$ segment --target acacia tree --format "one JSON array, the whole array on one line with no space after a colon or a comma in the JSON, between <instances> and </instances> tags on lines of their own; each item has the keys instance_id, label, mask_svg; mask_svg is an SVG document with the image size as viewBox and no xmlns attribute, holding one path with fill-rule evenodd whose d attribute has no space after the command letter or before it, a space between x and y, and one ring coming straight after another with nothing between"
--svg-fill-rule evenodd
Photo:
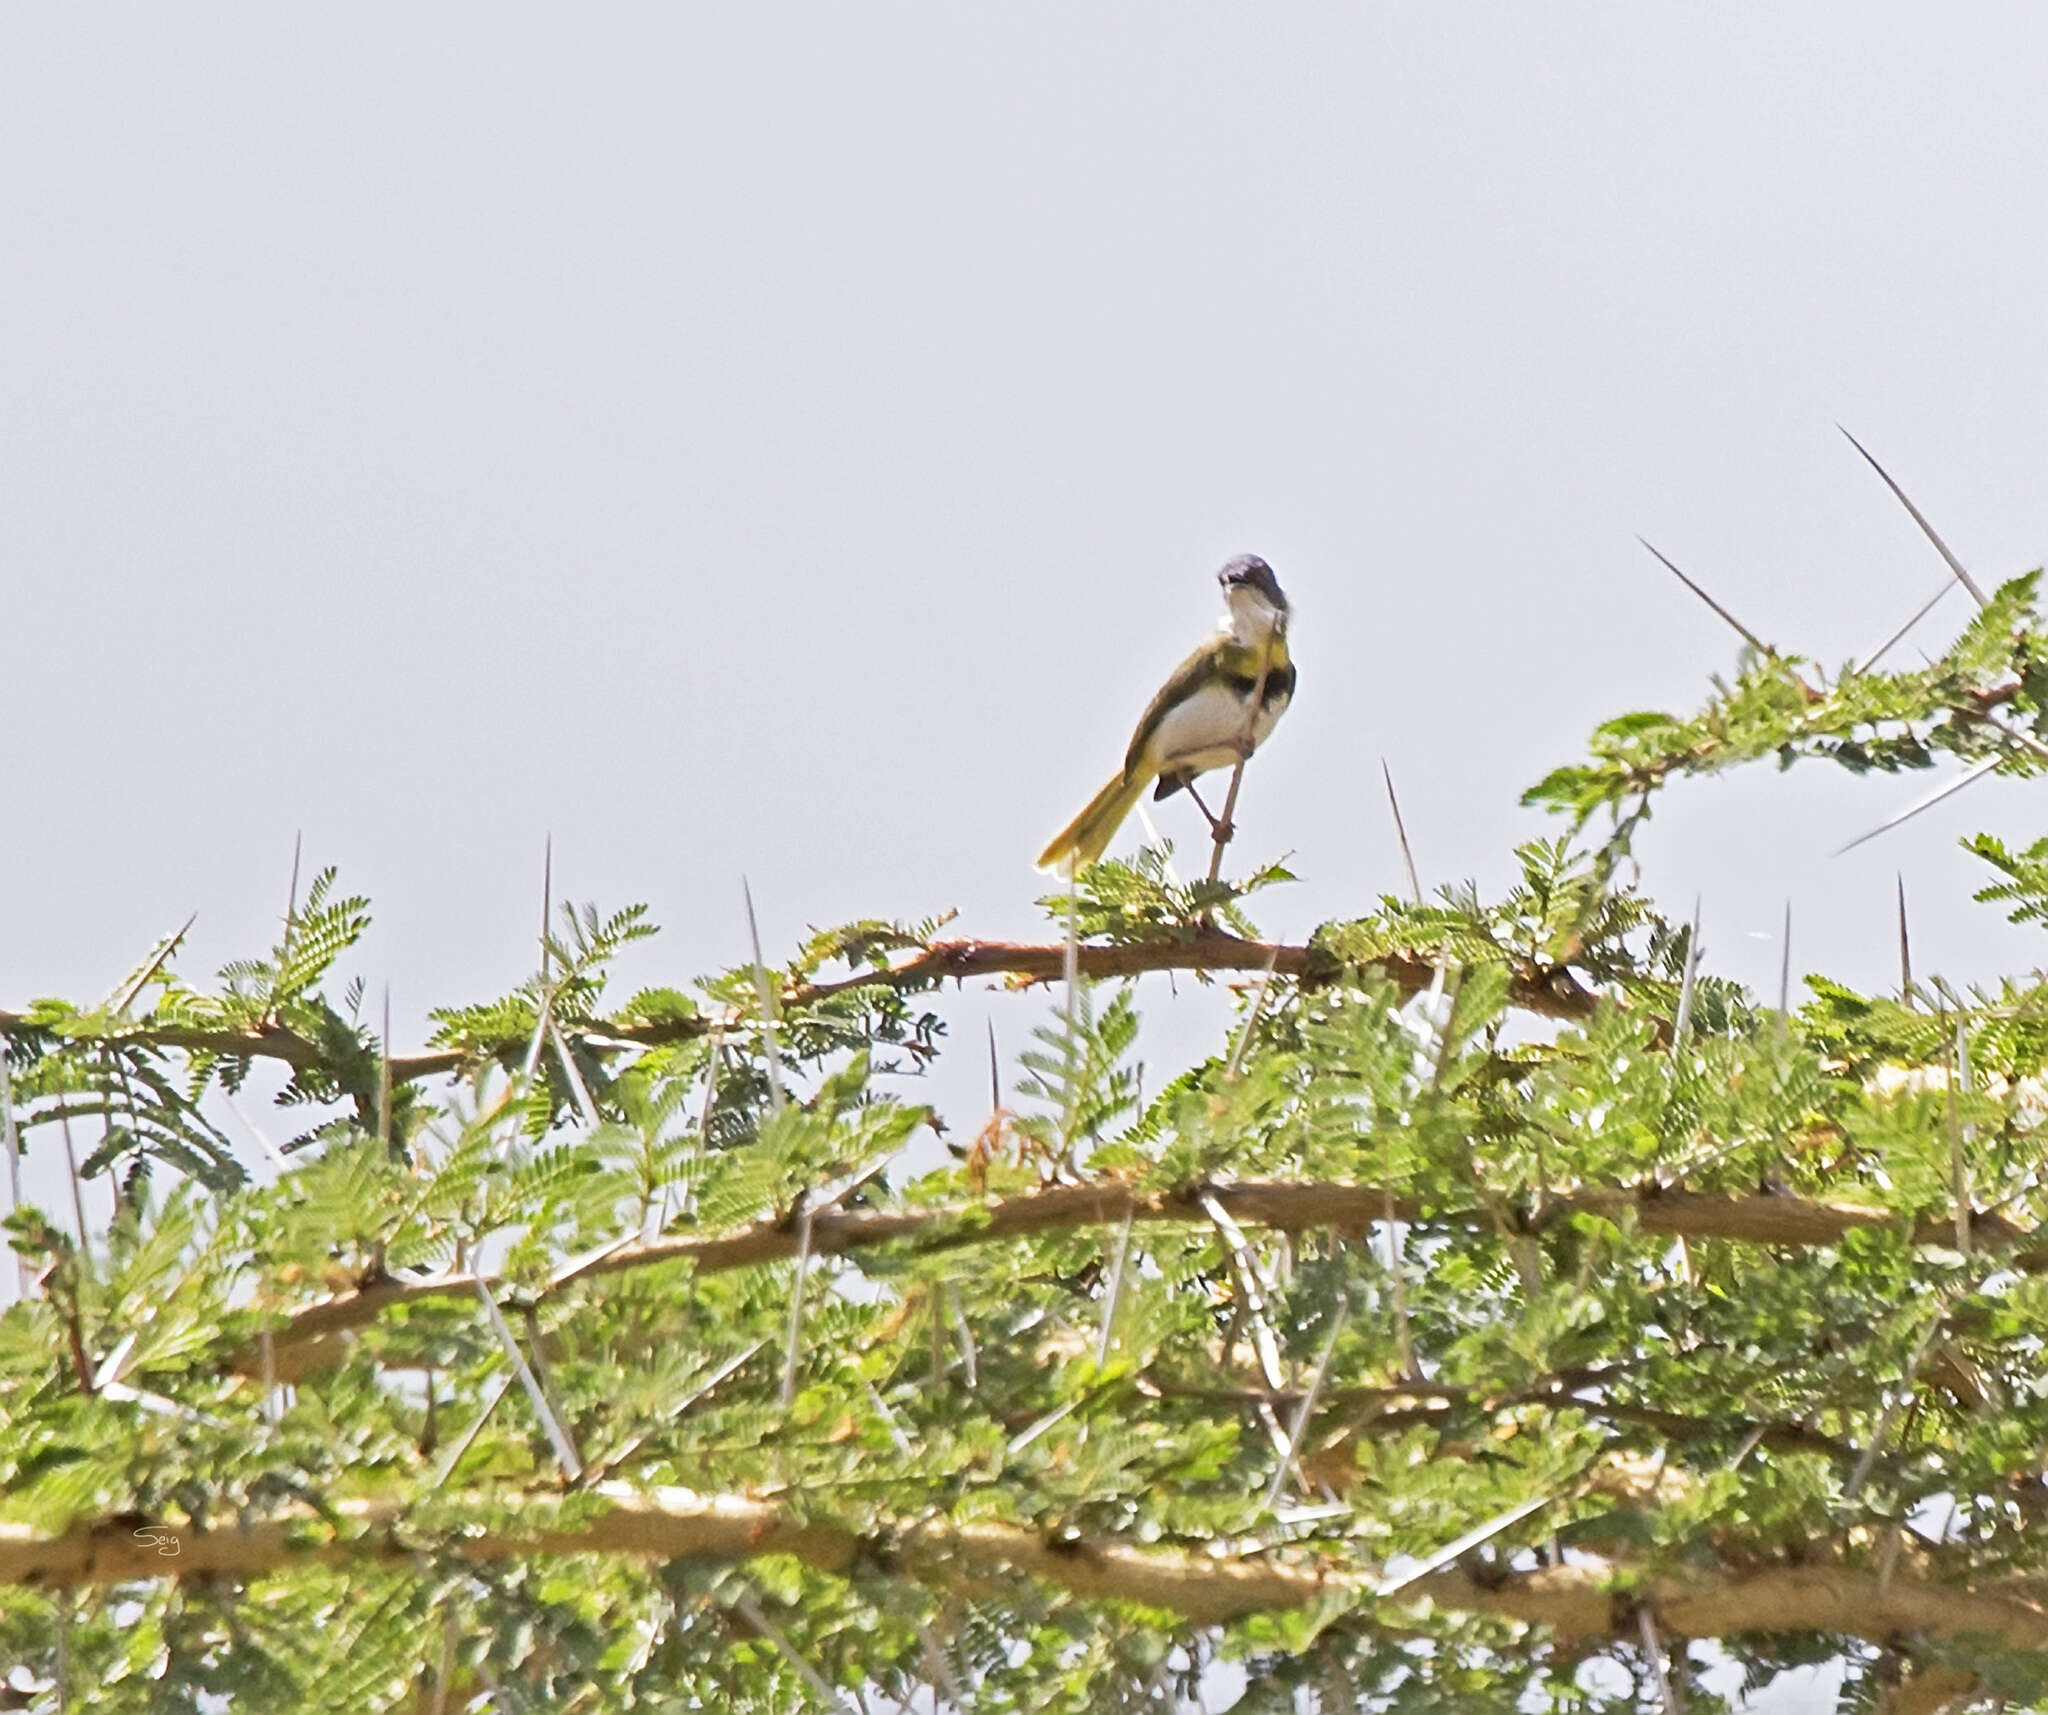
<instances>
[{"instance_id":1,"label":"acacia tree","mask_svg":"<svg viewBox=\"0 0 2048 1715\"><path fill-rule=\"evenodd\" d=\"M1390 899L1295 946L1261 941L1245 912L1284 871L1183 886L1160 854L1096 866L1047 907L1071 939L1000 945L866 921L817 936L792 959L613 1001L605 977L645 915L565 910L531 980L497 1001L443 1010L426 1051L396 1055L332 974L370 919L322 873L269 952L189 987L166 945L99 1008L44 1001L0 1019L8 1148L75 1152L89 1195L11 1219L26 1294L0 1318L0 1625L12 1707L384 1709L1166 1709L1238 1683L1242 1709L1711 1709L1790 1665L1844 1658L1848 1706L1895 1709L2046 1695L2047 1194L2039 1170L2048 993L2032 975L1967 995L1930 981L1871 996L1814 976L1796 1014L1711 975L1621 861L1662 790L1752 760L2039 771L2048 643L2027 577L2001 588L1942 659L1912 673L1837 672L1757 647L1692 717L1628 715L1530 793L1571 831L1521 848L1521 881L1502 898ZM1054 986L1010 1102L942 1133L913 1076L945 1047L934 990L990 977ZM1164 970L1238 983L1241 1016L1211 1056L1140 1101L1135 979ZM216 1119L263 1064L310 1123L257 1183ZM1992 898L2019 920L2048 920L2048 841L2017 853L1984 836Z\"/></svg>"}]
</instances>

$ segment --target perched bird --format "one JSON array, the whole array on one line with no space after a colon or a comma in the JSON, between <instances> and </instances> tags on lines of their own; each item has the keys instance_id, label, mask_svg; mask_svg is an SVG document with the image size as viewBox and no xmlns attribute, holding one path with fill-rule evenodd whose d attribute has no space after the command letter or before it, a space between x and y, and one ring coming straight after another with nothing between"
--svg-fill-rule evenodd
<instances>
[{"instance_id":1,"label":"perched bird","mask_svg":"<svg viewBox=\"0 0 2048 1715\"><path fill-rule=\"evenodd\" d=\"M1187 788L1216 833L1228 834L1191 787L1196 775L1238 763L1263 742L1290 701L1297 680L1286 642L1290 607L1268 563L1254 554L1231 559L1218 574L1228 608L1220 630L1180 664L1146 709L1133 736L1122 768L1049 844L1037 861L1041 869L1077 868L1097 860L1148 786L1156 780L1155 799Z\"/></svg>"}]
</instances>

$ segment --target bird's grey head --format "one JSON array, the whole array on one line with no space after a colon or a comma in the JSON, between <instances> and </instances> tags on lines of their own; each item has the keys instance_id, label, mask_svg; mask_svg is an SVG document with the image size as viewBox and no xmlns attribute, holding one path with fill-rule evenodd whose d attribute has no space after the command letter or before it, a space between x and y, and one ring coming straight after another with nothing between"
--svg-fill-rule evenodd
<instances>
[{"instance_id":1,"label":"bird's grey head","mask_svg":"<svg viewBox=\"0 0 2048 1715\"><path fill-rule=\"evenodd\" d=\"M1218 579L1228 597L1241 590L1254 593L1283 615L1288 611L1288 603L1269 564L1259 556L1247 554L1232 558L1219 572Z\"/></svg>"}]
</instances>

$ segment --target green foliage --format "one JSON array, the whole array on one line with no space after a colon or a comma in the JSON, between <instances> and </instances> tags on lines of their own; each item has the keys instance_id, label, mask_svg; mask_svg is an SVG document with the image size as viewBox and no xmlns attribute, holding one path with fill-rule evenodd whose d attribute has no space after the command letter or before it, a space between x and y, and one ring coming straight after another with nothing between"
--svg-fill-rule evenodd
<instances>
[{"instance_id":1,"label":"green foliage","mask_svg":"<svg viewBox=\"0 0 2048 1715\"><path fill-rule=\"evenodd\" d=\"M1237 1019L1195 1064L1146 1089L1136 982L1062 986L1013 1068L1018 1107L943 1116L905 1093L946 1042L932 992L958 968L939 919L819 930L783 961L610 999L618 956L654 932L642 909L564 908L531 976L506 994L436 1011L433 1056L391 1061L342 970L370 915L323 870L271 949L190 988L162 945L98 1008L42 1000L6 1022L8 1118L33 1159L71 1143L82 1182L119 1181L114 1212L80 1242L69 1202L9 1219L28 1290L0 1316L0 1484L12 1566L62 1534L216 1542L275 1524L307 1549L180 1580L138 1561L118 1576L0 1583L0 1647L44 1704L123 1708L773 1710L865 1701L994 1710L1165 1710L1241 1669L1244 1710L1620 1711L1662 1706L1636 1607L1665 1589L1784 1573L1980 1593L2034 1575L2048 1549L2048 1185L2048 989L2031 973L1979 991L1867 995L1820 975L1790 1018L1708 971L1619 859L1658 791L1679 779L1769 757L1893 771L1988 755L2024 773L2041 691L2032 579L2019 579L1928 669L1818 680L1794 657L1750 657L1697 716L1625 716L1531 793L1574 833L1526 842L1501 898L1464 884L1323 926L1287 976L1240 980ZM1690 1710L1730 1707L1713 1662L1760 1688L1786 1668L1846 1656L1845 1708L1874 1707L1904 1669L1959 1668L2012 1706L2042 1706L2039 1659L2012 1641L1872 1611L1849 1638L1799 1630L1767 1608L1707 1648L1660 1634ZM1286 871L1186 884L1151 850L1046 901L1053 941L1074 934L1176 967ZM776 1524L719 1553L565 1552L627 1495L771 1510ZM1322 1581L1307 1600L1216 1612L1102 1583L1101 1566L1178 1565L1207 1598L1289 1568ZM310 1121L286 1166L244 1160L219 1122L261 1060L287 1069L278 1102ZM1989 834L1970 843L2001 877L1978 897L2048 923L2048 839L2013 849ZM1592 1632L1552 1637L1540 1579L1595 1581ZM1576 835L1603 808L1615 833L1589 848Z\"/></svg>"},{"instance_id":2,"label":"green foliage","mask_svg":"<svg viewBox=\"0 0 2048 1715\"><path fill-rule=\"evenodd\" d=\"M1057 922L1072 920L1081 938L1117 944L1154 944L1167 939L1191 940L1217 922L1239 936L1255 938L1258 930L1237 902L1260 890L1296 879L1280 862L1268 863L1241 880L1179 880L1173 871L1171 842L1141 848L1130 861L1104 860L1082 870L1073 892L1052 895L1038 902Z\"/></svg>"},{"instance_id":3,"label":"green foliage","mask_svg":"<svg viewBox=\"0 0 2048 1715\"><path fill-rule=\"evenodd\" d=\"M2032 777L2048 765L2048 756L2031 745L2048 701L2048 640L2034 611L2038 571L2005 582L1943 657L1916 671L1866 672L1846 666L1831 680L1798 657L1747 653L1733 681L1715 680L1713 698L1690 718L1649 711L1627 714L1595 730L1590 761L1558 768L1529 790L1523 802L1567 814L1578 829L1604 808L1615 821L1612 849L1625 852L1632 831L1648 816L1655 793L1676 778L1711 775L1771 757L1785 768L1802 759L1828 760L1855 773L1925 770L1945 754L1966 762L1996 757L1998 771Z\"/></svg>"}]
</instances>

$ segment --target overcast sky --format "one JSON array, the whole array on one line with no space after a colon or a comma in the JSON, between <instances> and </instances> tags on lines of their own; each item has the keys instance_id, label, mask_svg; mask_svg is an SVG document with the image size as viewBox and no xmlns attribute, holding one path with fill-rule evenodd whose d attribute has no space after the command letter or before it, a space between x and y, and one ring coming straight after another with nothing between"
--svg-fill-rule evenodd
<instances>
[{"instance_id":1,"label":"overcast sky","mask_svg":"<svg viewBox=\"0 0 2048 1715\"><path fill-rule=\"evenodd\" d=\"M415 1038L425 1006L500 991L531 969L543 839L553 832L558 896L650 902L670 933L636 974L674 980L744 956L738 877L750 876L771 950L813 923L960 908L963 933L1029 931L1035 851L1116 762L1146 696L1216 614L1215 567L1243 549L1266 554L1297 601L1298 699L1245 786L1243 861L1290 851L1304 880L1266 910L1292 935L1401 885L1377 765L1393 765L1426 880L1504 881L1512 842L1548 828L1515 799L1613 713L1694 703L1735 642L1636 545L1647 534L1771 641L1837 662L1870 646L1940 582L1941 567L1833 426L1852 426L1988 580L2038 564L2044 535L2048 13L1844 7L958 5L701 7L11 8L0 28L0 613L12 806L0 863L0 1004L51 991L92 999L195 908L194 973L269 942L297 832L378 908L362 966ZM1967 976L2033 963L2035 938L1963 899L1977 872L1954 840L1979 825L2032 838L2027 789L1993 783L1844 859L1829 853L1926 784L1767 773L1677 793L1644 846L1649 884L1680 914L1703 891L1713 967L1774 985L1780 910L1793 902L1796 968L1891 981L1893 872L1906 873L1921 966ZM1963 616L1957 597L1922 634L1935 648ZM1194 850L1184 799L1164 820Z\"/></svg>"}]
</instances>

